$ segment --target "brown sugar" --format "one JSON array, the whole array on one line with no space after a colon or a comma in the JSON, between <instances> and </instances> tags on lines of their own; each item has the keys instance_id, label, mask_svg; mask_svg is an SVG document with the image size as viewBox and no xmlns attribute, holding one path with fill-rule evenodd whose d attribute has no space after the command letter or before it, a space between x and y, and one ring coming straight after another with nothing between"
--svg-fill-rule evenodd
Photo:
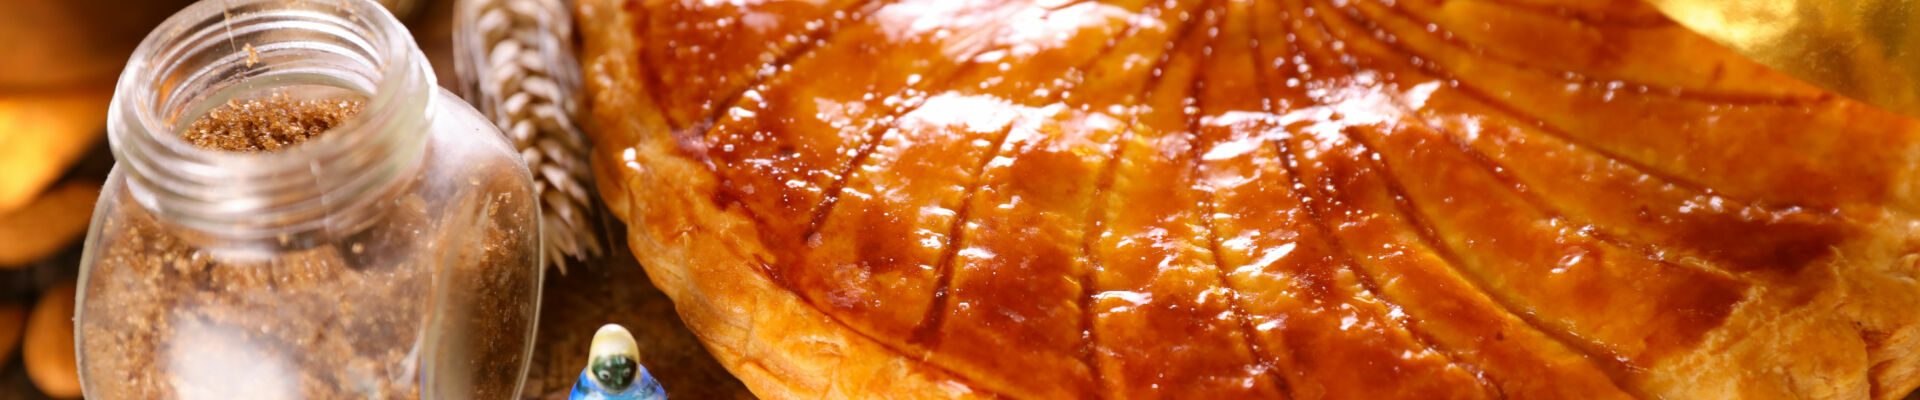
<instances>
[{"instance_id":1,"label":"brown sugar","mask_svg":"<svg viewBox=\"0 0 1920 400\"><path fill-rule=\"evenodd\" d=\"M354 383L360 375L400 375L403 358L402 349L415 333L412 322L424 316L420 302L402 301L405 288L420 288L424 273L414 268L349 268L347 256L332 246L284 253L258 262L220 262L148 214L135 211L104 222L120 236L106 241L89 287L88 318L93 321L84 332L85 355L93 386L88 393L113 398L161 399L249 394L257 385L293 389L305 396L275 393L286 398L345 398L358 391L378 394L375 398L413 398L415 394L403 389L405 380L366 387ZM197 387L209 377L249 371L250 382L229 382L233 387ZM377 338L350 338L340 332L369 329L386 330L392 334ZM377 299L391 303L368 306Z\"/></svg>"},{"instance_id":2,"label":"brown sugar","mask_svg":"<svg viewBox=\"0 0 1920 400\"><path fill-rule=\"evenodd\" d=\"M218 247L223 240L179 226L141 207L126 191L110 194L117 210L100 222L102 233L86 288L81 341L90 397L137 399L221 398L298 399L415 399L432 394L419 388L423 382L467 381L472 393L481 398L502 398L516 386L519 370L486 361L522 358L527 338L523 330L535 315L532 299L512 286L536 280L533 255L514 252L531 238L505 217L482 214L462 219L460 210L478 210L503 201L505 181L482 177L475 192L443 210L417 194L402 191L376 210L351 210L379 213L373 224L340 237L279 239L268 255L234 256ZM193 122L185 134L189 142L215 150L272 154L335 127L361 109L359 101L295 100L276 95L254 100L232 102ZM434 217L450 211L455 217Z\"/></svg>"},{"instance_id":3,"label":"brown sugar","mask_svg":"<svg viewBox=\"0 0 1920 400\"><path fill-rule=\"evenodd\" d=\"M87 325L84 329L85 365L93 379L87 393L102 398L176 399L191 398L417 399L425 395L414 386L430 375L465 377L480 398L499 398L512 392L520 371L487 362L522 356L525 325L534 315L527 297L513 295L512 285L535 280L533 269L513 267L530 261L531 254L510 254L522 237L496 224L474 233L439 231L431 226L429 206L416 195L397 200L388 217L352 242L279 252L261 260L226 260L193 243L193 237L145 212L134 209L102 222L118 236L105 239L88 286ZM400 256L377 256L393 246L462 247L445 243L474 243L473 233L483 245L474 251L392 251ZM450 316L432 308L436 291L449 303L467 305ZM462 331L426 332L422 322L441 318ZM456 349L468 362L447 362L445 350L421 346L436 342ZM434 289L435 272L451 276ZM122 194L121 207L138 207ZM423 369L438 362L440 371Z\"/></svg>"},{"instance_id":4,"label":"brown sugar","mask_svg":"<svg viewBox=\"0 0 1920 400\"><path fill-rule=\"evenodd\" d=\"M243 100L231 100L225 105L212 110L189 125L182 134L183 139L195 145L210 149L241 152L265 152L278 151L304 142L319 134L342 124L362 110L363 102L347 99L295 99L283 93L275 93L266 97Z\"/></svg>"}]
</instances>

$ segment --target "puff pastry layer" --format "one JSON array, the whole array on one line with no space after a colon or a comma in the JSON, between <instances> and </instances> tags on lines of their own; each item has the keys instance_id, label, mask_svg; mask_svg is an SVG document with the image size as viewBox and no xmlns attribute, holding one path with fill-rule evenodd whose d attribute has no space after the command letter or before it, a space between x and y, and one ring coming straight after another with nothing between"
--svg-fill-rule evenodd
<instances>
[{"instance_id":1,"label":"puff pastry layer","mask_svg":"<svg viewBox=\"0 0 1920 400\"><path fill-rule=\"evenodd\" d=\"M1835 96L1740 58L1634 2L1553 0L738 0L580 0L600 194L629 229L633 252L712 352L760 396L775 398L1583 398L1899 398L1920 384L1915 160L1920 150L1915 122Z\"/></svg>"}]
</instances>

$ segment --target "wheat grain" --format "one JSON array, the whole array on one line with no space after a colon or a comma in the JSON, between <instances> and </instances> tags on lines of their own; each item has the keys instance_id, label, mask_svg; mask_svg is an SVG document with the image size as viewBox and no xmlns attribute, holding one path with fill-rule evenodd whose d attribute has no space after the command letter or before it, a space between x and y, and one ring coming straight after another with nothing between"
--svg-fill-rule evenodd
<instances>
[{"instance_id":1,"label":"wheat grain","mask_svg":"<svg viewBox=\"0 0 1920 400\"><path fill-rule=\"evenodd\" d=\"M537 194L541 202L545 257L563 273L569 260L584 261L603 253L598 207L588 185L592 180L587 162L589 146L574 119L579 106L577 72L570 49L571 26L566 0L461 0L456 18L456 42L463 95L498 125L517 148L535 177Z\"/></svg>"}]
</instances>

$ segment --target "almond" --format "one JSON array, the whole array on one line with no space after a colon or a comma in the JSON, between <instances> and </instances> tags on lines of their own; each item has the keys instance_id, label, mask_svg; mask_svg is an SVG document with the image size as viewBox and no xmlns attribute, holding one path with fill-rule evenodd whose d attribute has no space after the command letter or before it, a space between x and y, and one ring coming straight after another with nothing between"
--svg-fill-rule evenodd
<instances>
[{"instance_id":1,"label":"almond","mask_svg":"<svg viewBox=\"0 0 1920 400\"><path fill-rule=\"evenodd\" d=\"M111 91L91 88L45 94L21 95L0 95L0 145L0 178L0 214L12 213L25 206L51 186L73 164L80 159L104 137L103 123Z\"/></svg>"},{"instance_id":2,"label":"almond","mask_svg":"<svg viewBox=\"0 0 1920 400\"><path fill-rule=\"evenodd\" d=\"M96 182L69 182L56 187L20 209L0 214L0 268L17 267L48 256L62 249L80 237L87 231L94 206L102 186Z\"/></svg>"},{"instance_id":3,"label":"almond","mask_svg":"<svg viewBox=\"0 0 1920 400\"><path fill-rule=\"evenodd\" d=\"M57 398L79 398L82 392L77 370L74 330L75 286L70 282L55 287L46 292L33 310L29 318L22 351L29 377L44 394Z\"/></svg>"},{"instance_id":4,"label":"almond","mask_svg":"<svg viewBox=\"0 0 1920 400\"><path fill-rule=\"evenodd\" d=\"M26 316L26 306L12 304L0 305L0 368L4 368L20 340Z\"/></svg>"}]
</instances>

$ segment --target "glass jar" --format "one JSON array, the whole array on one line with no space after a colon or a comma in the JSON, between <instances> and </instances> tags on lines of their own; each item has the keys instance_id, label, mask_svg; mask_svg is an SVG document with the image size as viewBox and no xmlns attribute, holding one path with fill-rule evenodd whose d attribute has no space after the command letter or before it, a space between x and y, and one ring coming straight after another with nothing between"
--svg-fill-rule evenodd
<instances>
[{"instance_id":1,"label":"glass jar","mask_svg":"<svg viewBox=\"0 0 1920 400\"><path fill-rule=\"evenodd\" d=\"M139 46L120 77L108 117L110 145L117 161L99 200L82 262L76 337L85 395L105 399L504 399L516 397L528 364L543 272L539 255L538 210L530 172L499 131L462 100L439 88L426 59L397 19L371 0L317 1L227 0L196 3L163 23ZM362 101L363 111L307 142L272 153L223 152L194 146L180 136L184 127L222 104L268 96Z\"/></svg>"}]
</instances>

